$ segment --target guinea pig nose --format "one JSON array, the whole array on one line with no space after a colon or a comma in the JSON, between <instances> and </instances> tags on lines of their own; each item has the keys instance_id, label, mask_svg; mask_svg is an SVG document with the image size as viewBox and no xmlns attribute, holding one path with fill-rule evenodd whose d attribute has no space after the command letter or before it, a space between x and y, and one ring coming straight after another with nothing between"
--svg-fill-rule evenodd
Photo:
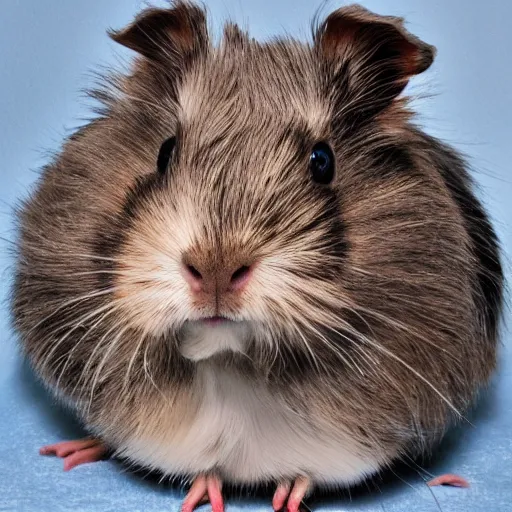
<instances>
[{"instance_id":1,"label":"guinea pig nose","mask_svg":"<svg viewBox=\"0 0 512 512\"><path fill-rule=\"evenodd\" d=\"M225 263L211 264L205 263L201 266L187 258L182 262L182 273L192 292L195 293L203 292L209 294L215 294L240 291L250 279L252 268L251 264L233 264Z\"/></svg>"},{"instance_id":2,"label":"guinea pig nose","mask_svg":"<svg viewBox=\"0 0 512 512\"><path fill-rule=\"evenodd\" d=\"M211 278L214 283L216 293L236 292L241 290L246 285L250 278L251 272L251 266L246 264L242 265L236 264L226 264L220 266L214 270Z\"/></svg>"},{"instance_id":3,"label":"guinea pig nose","mask_svg":"<svg viewBox=\"0 0 512 512\"><path fill-rule=\"evenodd\" d=\"M199 270L196 269L193 265L184 263L183 266L184 276L192 291L197 292L201 291L203 287L203 277Z\"/></svg>"},{"instance_id":4,"label":"guinea pig nose","mask_svg":"<svg viewBox=\"0 0 512 512\"><path fill-rule=\"evenodd\" d=\"M249 279L251 271L251 267L247 265L243 265L232 273L229 285L231 289L235 290L239 289L244 286Z\"/></svg>"}]
</instances>

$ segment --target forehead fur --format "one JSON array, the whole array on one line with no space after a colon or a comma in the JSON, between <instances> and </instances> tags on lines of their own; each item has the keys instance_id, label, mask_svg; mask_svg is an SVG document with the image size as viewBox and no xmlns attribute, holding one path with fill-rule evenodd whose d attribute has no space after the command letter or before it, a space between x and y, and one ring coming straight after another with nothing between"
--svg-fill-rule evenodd
<instances>
[{"instance_id":1,"label":"forehead fur","mask_svg":"<svg viewBox=\"0 0 512 512\"><path fill-rule=\"evenodd\" d=\"M262 131L272 130L274 123L301 125L307 131L318 136L324 134L328 123L328 103L322 99L319 66L310 46L293 40L276 40L270 43L258 43L241 34L236 39L227 34L219 47L211 49L204 58L200 59L185 77L179 91L179 104L181 108L181 122L186 126L202 126L206 130L214 124L212 120L222 120L225 130L232 134L248 124L257 129L258 122ZM217 137L220 126L215 126Z\"/></svg>"}]
</instances>

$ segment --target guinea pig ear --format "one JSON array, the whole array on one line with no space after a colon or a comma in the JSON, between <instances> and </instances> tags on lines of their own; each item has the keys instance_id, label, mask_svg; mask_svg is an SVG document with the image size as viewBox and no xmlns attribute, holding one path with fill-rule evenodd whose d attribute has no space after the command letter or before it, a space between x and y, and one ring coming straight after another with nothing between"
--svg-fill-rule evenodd
<instances>
[{"instance_id":1,"label":"guinea pig ear","mask_svg":"<svg viewBox=\"0 0 512 512\"><path fill-rule=\"evenodd\" d=\"M149 8L141 12L130 25L120 31L110 30L109 35L114 41L139 53L151 60L160 61L167 61L199 54L208 47L208 37L205 13L199 7L184 1L173 2L173 7L168 9Z\"/></svg>"},{"instance_id":2,"label":"guinea pig ear","mask_svg":"<svg viewBox=\"0 0 512 512\"><path fill-rule=\"evenodd\" d=\"M427 44L406 30L402 18L377 15L358 5L352 5L338 9L330 14L314 33L315 50L327 65L326 71L332 79L332 86L344 89L339 93L344 97L345 111L358 112L360 116L376 114L391 103L403 90L411 77L424 71L432 64L435 54L435 48Z\"/></svg>"}]
</instances>

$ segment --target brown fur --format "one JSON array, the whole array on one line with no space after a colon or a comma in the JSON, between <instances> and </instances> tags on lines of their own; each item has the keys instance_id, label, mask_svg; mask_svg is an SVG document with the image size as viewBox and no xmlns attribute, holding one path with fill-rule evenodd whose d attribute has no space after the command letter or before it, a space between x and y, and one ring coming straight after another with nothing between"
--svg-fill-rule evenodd
<instances>
[{"instance_id":1,"label":"brown fur","mask_svg":"<svg viewBox=\"0 0 512 512\"><path fill-rule=\"evenodd\" d=\"M220 354L214 366L271 391L310 426L337 439L353 438L364 456L384 465L407 453L418 454L430 449L454 419L461 416L494 370L502 293L502 276L495 233L473 191L464 163L455 152L411 124L404 99L398 97L410 77L427 69L435 50L408 33L399 19L378 16L356 6L339 9L315 30L311 45L285 38L259 44L230 24L219 48L210 43L202 11L180 1L169 10L149 9L124 31L113 33L114 39L140 53L129 76L114 76L95 96L102 101L101 115L66 141L60 155L45 168L34 193L19 211L19 255L13 297L14 318L23 348L45 382L76 405L77 411L97 434L122 451L132 437L182 439L201 406L197 365L180 354L184 324L191 319L223 313L249 326L244 356ZM243 295L227 293L214 299L211 293L187 305L187 287L174 269L184 256L203 268L232 268L257 261L256 272ZM308 159L312 146L319 140L328 140L336 156L336 178L330 186L315 185L308 174ZM178 142L168 174L161 178L155 170L159 145L173 134ZM297 475L261 474L253 479L262 481ZM209 461L226 439L212 439ZM355 473L347 482L364 477Z\"/></svg>"}]
</instances>

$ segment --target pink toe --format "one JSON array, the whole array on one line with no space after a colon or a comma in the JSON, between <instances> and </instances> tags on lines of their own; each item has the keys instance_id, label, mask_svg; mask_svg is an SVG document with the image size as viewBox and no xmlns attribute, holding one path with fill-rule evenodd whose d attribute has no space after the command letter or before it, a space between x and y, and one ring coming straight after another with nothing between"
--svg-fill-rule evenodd
<instances>
[{"instance_id":1,"label":"pink toe","mask_svg":"<svg viewBox=\"0 0 512 512\"><path fill-rule=\"evenodd\" d=\"M64 471L68 471L73 468L79 465L83 464L90 463L102 460L105 455L107 451L106 447L101 444L85 449L84 449L71 454L64 458Z\"/></svg>"},{"instance_id":2,"label":"pink toe","mask_svg":"<svg viewBox=\"0 0 512 512\"><path fill-rule=\"evenodd\" d=\"M181 508L181 512L192 512L203 500L207 495L207 486L206 477L200 476L195 479L188 493L185 498Z\"/></svg>"},{"instance_id":3,"label":"pink toe","mask_svg":"<svg viewBox=\"0 0 512 512\"><path fill-rule=\"evenodd\" d=\"M310 487L310 480L306 477L298 477L295 481L293 488L288 499L287 508L287 512L299 512L299 508L301 503L308 491Z\"/></svg>"},{"instance_id":4,"label":"pink toe","mask_svg":"<svg viewBox=\"0 0 512 512\"><path fill-rule=\"evenodd\" d=\"M272 506L275 512L283 509L290 491L290 484L280 484L276 490L272 502Z\"/></svg>"},{"instance_id":5,"label":"pink toe","mask_svg":"<svg viewBox=\"0 0 512 512\"><path fill-rule=\"evenodd\" d=\"M224 512L224 506L223 499L221 491L221 485L220 480L214 477L208 477L208 495L212 508L212 512Z\"/></svg>"},{"instance_id":6,"label":"pink toe","mask_svg":"<svg viewBox=\"0 0 512 512\"><path fill-rule=\"evenodd\" d=\"M287 512L299 512L300 501L293 500L289 500L287 504Z\"/></svg>"},{"instance_id":7,"label":"pink toe","mask_svg":"<svg viewBox=\"0 0 512 512\"><path fill-rule=\"evenodd\" d=\"M193 512L194 506L189 503L185 503L185 501L182 505L181 510L181 512Z\"/></svg>"},{"instance_id":8,"label":"pink toe","mask_svg":"<svg viewBox=\"0 0 512 512\"><path fill-rule=\"evenodd\" d=\"M39 453L42 455L55 455L59 457L65 457L72 453L92 447L100 443L97 439L89 438L85 439L61 442L50 445L45 446L40 449Z\"/></svg>"},{"instance_id":9,"label":"pink toe","mask_svg":"<svg viewBox=\"0 0 512 512\"><path fill-rule=\"evenodd\" d=\"M470 486L469 482L465 479L457 475L453 474L444 474L429 481L427 484L430 487L442 485L446 485L465 488L469 488Z\"/></svg>"}]
</instances>

